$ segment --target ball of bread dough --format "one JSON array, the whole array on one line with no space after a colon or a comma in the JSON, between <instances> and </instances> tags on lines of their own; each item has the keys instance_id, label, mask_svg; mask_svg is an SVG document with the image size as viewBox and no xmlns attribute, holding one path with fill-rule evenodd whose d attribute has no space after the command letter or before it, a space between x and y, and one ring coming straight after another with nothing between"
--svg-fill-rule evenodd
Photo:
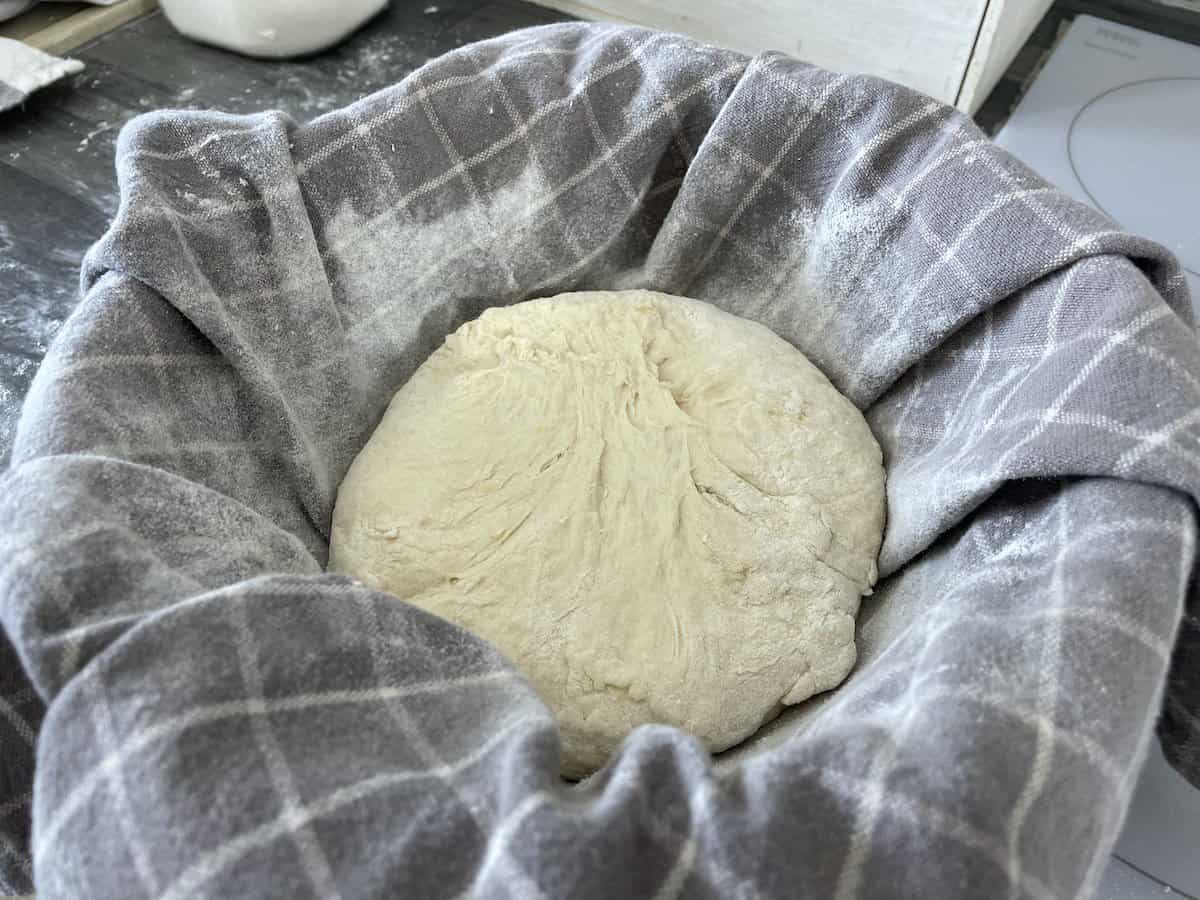
<instances>
[{"instance_id":1,"label":"ball of bread dough","mask_svg":"<svg viewBox=\"0 0 1200 900\"><path fill-rule=\"evenodd\" d=\"M687 728L715 752L742 741L782 708L837 685L855 663L854 616L874 581L886 506L881 452L860 412L796 349L767 329L702 302L646 291L571 293L487 311L455 332L402 387L341 485L334 514L330 566L467 628L497 646L529 679L558 718L564 745L563 775L580 776L598 768L631 729L647 722Z\"/></svg>"}]
</instances>

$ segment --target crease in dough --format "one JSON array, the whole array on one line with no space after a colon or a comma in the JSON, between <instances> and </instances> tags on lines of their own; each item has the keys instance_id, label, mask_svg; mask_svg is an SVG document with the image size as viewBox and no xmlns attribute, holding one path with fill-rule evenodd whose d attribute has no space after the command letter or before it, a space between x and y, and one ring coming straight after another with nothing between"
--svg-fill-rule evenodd
<instances>
[{"instance_id":1,"label":"crease in dough","mask_svg":"<svg viewBox=\"0 0 1200 900\"><path fill-rule=\"evenodd\" d=\"M489 310L453 333L400 390L340 487L333 521L330 566L461 625L495 644L528 678L557 716L563 739L563 774L576 778L599 768L630 729L650 721L687 728L715 752L740 742L787 705L838 685L855 663L854 616L874 582L885 511L882 454L862 416L799 351L764 327L702 302L645 291L573 293Z\"/></svg>"}]
</instances>

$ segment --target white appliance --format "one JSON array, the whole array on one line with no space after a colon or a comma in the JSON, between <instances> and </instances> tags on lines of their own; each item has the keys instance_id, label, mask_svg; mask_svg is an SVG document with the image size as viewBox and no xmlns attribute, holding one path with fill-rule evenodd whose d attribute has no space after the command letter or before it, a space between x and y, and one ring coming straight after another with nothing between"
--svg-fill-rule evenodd
<instances>
[{"instance_id":1,"label":"white appliance","mask_svg":"<svg viewBox=\"0 0 1200 900\"><path fill-rule=\"evenodd\" d=\"M569 0L533 0L542 5L582 18L632 23L684 34L753 55L766 50L778 50L832 70L879 75L904 84L966 111L977 110L1051 5L1051 0L841 0Z\"/></svg>"},{"instance_id":2,"label":"white appliance","mask_svg":"<svg viewBox=\"0 0 1200 900\"><path fill-rule=\"evenodd\" d=\"M1088 16L1077 17L998 136L997 141L1067 193L1104 211L1126 228L1169 246L1186 268L1194 307L1200 315L1200 48ZM1200 898L1200 792L1169 767L1155 742L1144 768L1112 861L1096 896L1102 900L1138 900L1176 896Z\"/></svg>"}]
</instances>

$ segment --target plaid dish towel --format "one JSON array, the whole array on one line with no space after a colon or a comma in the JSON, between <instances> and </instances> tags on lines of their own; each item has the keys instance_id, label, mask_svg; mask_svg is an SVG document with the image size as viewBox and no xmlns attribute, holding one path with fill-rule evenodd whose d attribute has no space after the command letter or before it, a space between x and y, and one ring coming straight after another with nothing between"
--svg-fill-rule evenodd
<instances>
[{"instance_id":1,"label":"plaid dish towel","mask_svg":"<svg viewBox=\"0 0 1200 900\"><path fill-rule=\"evenodd\" d=\"M299 128L284 116L175 112L142 116L121 133L121 212L85 261L82 300L35 378L0 492L0 516L17 523L0 546L0 619L46 712L34 774L32 860L14 836L6 858L31 864L39 898L343 897L621 898L1075 898L1096 885L1165 697L1164 738L1176 764L1196 777L1195 506L1200 493L1200 357L1181 269L1164 251L1060 194L992 144L958 112L885 81L825 72L773 53L752 58L641 29L572 24L512 34L441 57L395 87ZM750 744L714 762L691 736L660 725L636 730L607 767L580 786L560 782L554 720L525 681L484 642L401 601L323 571L335 489L393 393L451 329L488 307L567 290L634 287L691 295L761 322L803 350L867 415L888 461L889 520L878 588L860 613L860 665L840 689L784 714Z\"/></svg>"}]
</instances>

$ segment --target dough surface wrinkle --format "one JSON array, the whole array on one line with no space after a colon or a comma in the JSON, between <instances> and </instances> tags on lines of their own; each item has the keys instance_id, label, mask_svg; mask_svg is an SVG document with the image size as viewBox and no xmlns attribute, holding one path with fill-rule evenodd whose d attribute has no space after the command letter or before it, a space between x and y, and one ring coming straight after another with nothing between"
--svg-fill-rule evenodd
<instances>
[{"instance_id":1,"label":"dough surface wrinkle","mask_svg":"<svg viewBox=\"0 0 1200 900\"><path fill-rule=\"evenodd\" d=\"M578 777L600 766L630 728L653 721L687 728L716 752L741 741L781 708L840 683L855 659L853 622L861 595L871 589L884 518L884 477L880 451L862 416L798 350L762 326L698 301L645 291L578 293L492 309L458 329L403 386L341 485L334 515L330 565L459 624L492 642L522 670L556 714L564 740L564 774Z\"/></svg>"}]
</instances>

